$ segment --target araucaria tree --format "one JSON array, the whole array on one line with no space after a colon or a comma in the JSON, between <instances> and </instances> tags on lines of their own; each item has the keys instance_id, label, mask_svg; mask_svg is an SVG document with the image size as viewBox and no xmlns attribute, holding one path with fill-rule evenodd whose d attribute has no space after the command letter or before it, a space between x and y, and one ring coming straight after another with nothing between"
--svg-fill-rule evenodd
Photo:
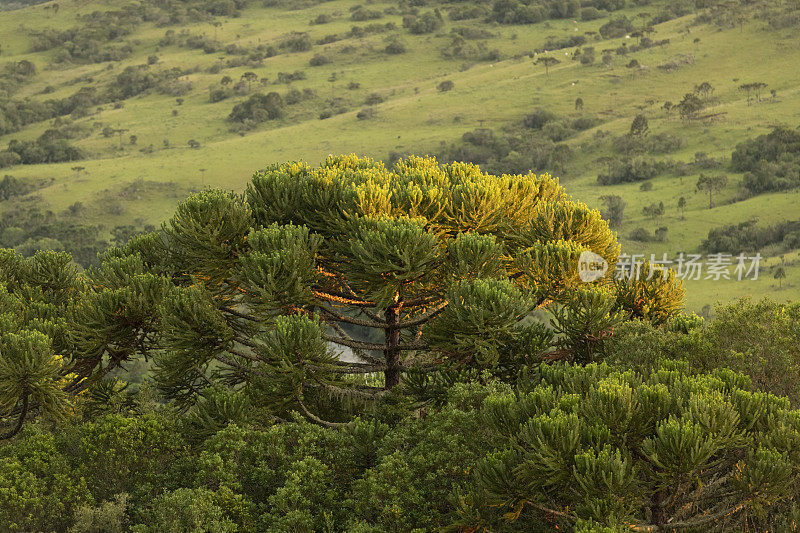
<instances>
[{"instance_id":1,"label":"araucaria tree","mask_svg":"<svg viewBox=\"0 0 800 533\"><path fill-rule=\"evenodd\" d=\"M132 238L125 246L107 251L100 266L80 275L70 269L64 254L45 254L30 261L8 254L3 261L21 273L0 281L20 294L0 304L13 311L19 298L43 298L43 318L17 328L41 332L11 340L0 356L0 363L23 368L0 383L0 406L21 425L29 409L63 412L61 392L81 391L126 362L143 356L156 358L154 375L164 395L189 404L212 389L240 390L260 412L280 418L295 410L323 425L347 421L354 405L374 403L402 383L411 392L484 370L512 378L523 365L547 360L592 361L603 351L603 342L619 319L632 316L658 323L679 311L683 292L672 276L612 281L619 245L600 213L570 199L550 175L491 176L470 164L441 165L426 157L399 161L391 172L373 160L333 156L317 169L301 163L275 165L256 174L244 195L213 189L185 200L160 231ZM537 307L551 312L552 329L533 317ZM31 268L42 270L32 277L24 273Z\"/></svg>"},{"instance_id":2,"label":"araucaria tree","mask_svg":"<svg viewBox=\"0 0 800 533\"><path fill-rule=\"evenodd\" d=\"M403 373L509 365L502 347L516 339L523 348L515 357L537 357L549 346L532 340L550 339L542 324L521 325L534 309L548 303L591 299L603 311L589 329L609 327L615 296L609 288L611 271L590 285L579 279L578 260L584 250L596 253L614 265L619 246L600 213L570 200L554 178L543 176L491 176L468 164L441 166L433 159L412 158L399 162L391 173L381 163L354 157L331 157L318 169L299 163L278 165L257 173L244 196L212 190L187 199L164 228L165 248L182 280L164 303L164 356L160 356L157 377L171 396L184 397L209 385L247 386L254 398L276 411L292 405L319 422L333 400L369 400L400 384Z\"/></svg>"}]
</instances>

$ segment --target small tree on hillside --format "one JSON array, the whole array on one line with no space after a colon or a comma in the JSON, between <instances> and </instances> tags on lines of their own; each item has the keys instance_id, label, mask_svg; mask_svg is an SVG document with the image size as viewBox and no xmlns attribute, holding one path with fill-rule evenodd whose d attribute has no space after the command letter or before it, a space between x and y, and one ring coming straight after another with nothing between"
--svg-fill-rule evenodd
<instances>
[{"instance_id":1,"label":"small tree on hillside","mask_svg":"<svg viewBox=\"0 0 800 533\"><path fill-rule=\"evenodd\" d=\"M629 135L642 139L649 133L649 125L646 117L642 114L637 114L633 120L631 124Z\"/></svg>"},{"instance_id":2,"label":"small tree on hillside","mask_svg":"<svg viewBox=\"0 0 800 533\"><path fill-rule=\"evenodd\" d=\"M627 204L619 195L605 195L600 197L600 200L604 203L603 217L608 220L610 225L613 227L617 226L622 223L624 216L624 210Z\"/></svg>"},{"instance_id":3,"label":"small tree on hillside","mask_svg":"<svg viewBox=\"0 0 800 533\"><path fill-rule=\"evenodd\" d=\"M654 220L659 218L663 216L665 210L663 202L659 202L658 204L654 203L648 206L643 207L642 212L643 215Z\"/></svg>"},{"instance_id":4,"label":"small tree on hillside","mask_svg":"<svg viewBox=\"0 0 800 533\"><path fill-rule=\"evenodd\" d=\"M582 110L584 106L584 102L582 98L578 97L575 101L574 106L576 111L578 111Z\"/></svg>"},{"instance_id":5,"label":"small tree on hillside","mask_svg":"<svg viewBox=\"0 0 800 533\"><path fill-rule=\"evenodd\" d=\"M702 95L705 99L709 99L712 94L713 94L714 90L713 86L707 81L705 81L695 86L694 91L697 93Z\"/></svg>"},{"instance_id":6,"label":"small tree on hillside","mask_svg":"<svg viewBox=\"0 0 800 533\"><path fill-rule=\"evenodd\" d=\"M701 174L696 185L696 190L708 193L709 197L709 209L713 208L713 195L726 187L728 181L727 176L722 175L720 176L708 176Z\"/></svg>"},{"instance_id":7,"label":"small tree on hillside","mask_svg":"<svg viewBox=\"0 0 800 533\"><path fill-rule=\"evenodd\" d=\"M550 56L541 56L536 60L535 64L540 64L544 65L546 71L546 75L549 76L549 69L554 66L560 63L560 60L554 57Z\"/></svg>"},{"instance_id":8,"label":"small tree on hillside","mask_svg":"<svg viewBox=\"0 0 800 533\"><path fill-rule=\"evenodd\" d=\"M677 206L680 211L681 216L681 220L685 220L685 216L684 216L686 204L687 204L685 197L681 196L677 202Z\"/></svg>"},{"instance_id":9,"label":"small tree on hillside","mask_svg":"<svg viewBox=\"0 0 800 533\"><path fill-rule=\"evenodd\" d=\"M783 265L779 265L776 269L773 277L778 281L779 287L777 288L781 289L782 287L782 280L786 278L786 273Z\"/></svg>"},{"instance_id":10,"label":"small tree on hillside","mask_svg":"<svg viewBox=\"0 0 800 533\"><path fill-rule=\"evenodd\" d=\"M241 76L241 80L247 83L248 91L249 92L251 91L252 83L258 80L258 76L253 72L246 72Z\"/></svg>"},{"instance_id":11,"label":"small tree on hillside","mask_svg":"<svg viewBox=\"0 0 800 533\"><path fill-rule=\"evenodd\" d=\"M696 94L692 93L686 93L680 103L675 107L677 107L681 118L685 120L696 118L698 114L705 106Z\"/></svg>"}]
</instances>

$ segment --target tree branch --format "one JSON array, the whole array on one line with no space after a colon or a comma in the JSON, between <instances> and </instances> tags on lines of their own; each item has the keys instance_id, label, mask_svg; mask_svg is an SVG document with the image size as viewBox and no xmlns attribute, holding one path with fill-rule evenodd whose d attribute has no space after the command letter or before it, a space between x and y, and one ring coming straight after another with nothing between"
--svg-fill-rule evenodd
<instances>
[{"instance_id":1,"label":"tree branch","mask_svg":"<svg viewBox=\"0 0 800 533\"><path fill-rule=\"evenodd\" d=\"M440 304L429 311L424 313L416 318L405 321L402 321L396 326L400 329L406 329L423 323L441 313L448 304L449 303L445 301Z\"/></svg>"},{"instance_id":2,"label":"tree branch","mask_svg":"<svg viewBox=\"0 0 800 533\"><path fill-rule=\"evenodd\" d=\"M312 413L307 409L299 396L296 398L301 409L307 417L316 423L321 425L325 427L334 428L341 428L346 427L350 425L350 423L343 423L329 422L322 419L318 417Z\"/></svg>"}]
</instances>

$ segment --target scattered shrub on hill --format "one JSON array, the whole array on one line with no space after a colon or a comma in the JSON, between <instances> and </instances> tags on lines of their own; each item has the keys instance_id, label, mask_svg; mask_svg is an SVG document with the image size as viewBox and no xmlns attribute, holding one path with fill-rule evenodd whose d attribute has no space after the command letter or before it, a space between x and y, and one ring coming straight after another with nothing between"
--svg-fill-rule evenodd
<instances>
[{"instance_id":1,"label":"scattered shrub on hill","mask_svg":"<svg viewBox=\"0 0 800 533\"><path fill-rule=\"evenodd\" d=\"M783 127L777 127L768 134L738 144L731 156L732 167L737 171L746 172L742 183L749 193L754 195L774 191L788 190L800 186L800 132Z\"/></svg>"},{"instance_id":2,"label":"scattered shrub on hill","mask_svg":"<svg viewBox=\"0 0 800 533\"><path fill-rule=\"evenodd\" d=\"M358 120L368 120L377 117L377 110L373 107L369 107L363 109L358 112L356 116Z\"/></svg>"},{"instance_id":3,"label":"scattered shrub on hill","mask_svg":"<svg viewBox=\"0 0 800 533\"><path fill-rule=\"evenodd\" d=\"M460 35L452 35L450 42L441 49L441 53L444 58L451 59L456 59L468 61L498 61L501 57L501 53L496 49L488 49L487 45L483 42L474 43L469 41Z\"/></svg>"},{"instance_id":4,"label":"scattered shrub on hill","mask_svg":"<svg viewBox=\"0 0 800 533\"><path fill-rule=\"evenodd\" d=\"M393 55L397 55L405 53L407 49L403 41L396 37L393 37L388 40L386 47L385 46L384 51L388 54Z\"/></svg>"},{"instance_id":5,"label":"scattered shrub on hill","mask_svg":"<svg viewBox=\"0 0 800 533\"><path fill-rule=\"evenodd\" d=\"M304 71L298 70L290 73L288 72L278 72L275 84L288 84L293 82L302 80L306 79L306 75Z\"/></svg>"},{"instance_id":6,"label":"scattered shrub on hill","mask_svg":"<svg viewBox=\"0 0 800 533\"><path fill-rule=\"evenodd\" d=\"M309 22L312 25L320 25L329 23L333 21L333 15L326 13L321 13Z\"/></svg>"},{"instance_id":7,"label":"scattered shrub on hill","mask_svg":"<svg viewBox=\"0 0 800 533\"><path fill-rule=\"evenodd\" d=\"M438 10L424 12L418 15L411 15L403 17L403 27L413 34L425 34L434 32L443 25L443 20L441 15Z\"/></svg>"},{"instance_id":8,"label":"scattered shrub on hill","mask_svg":"<svg viewBox=\"0 0 800 533\"><path fill-rule=\"evenodd\" d=\"M232 96L234 94L231 90L224 88L218 88L216 89L212 89L209 94L209 98L210 102L215 103L226 99Z\"/></svg>"},{"instance_id":9,"label":"scattered shrub on hill","mask_svg":"<svg viewBox=\"0 0 800 533\"><path fill-rule=\"evenodd\" d=\"M800 221L786 221L767 226L758 226L756 219L735 224L727 225L709 230L707 237L702 241L701 248L709 253L723 253L736 255L745 252L755 252L771 245L780 245L786 250L800 248Z\"/></svg>"},{"instance_id":10,"label":"scattered shrub on hill","mask_svg":"<svg viewBox=\"0 0 800 533\"><path fill-rule=\"evenodd\" d=\"M607 171L598 175L597 182L601 185L610 185L629 182L633 182L649 180L668 169L669 164L663 162L640 156L634 156L634 157L623 159L612 158L607 164Z\"/></svg>"},{"instance_id":11,"label":"scattered shrub on hill","mask_svg":"<svg viewBox=\"0 0 800 533\"><path fill-rule=\"evenodd\" d=\"M682 138L676 135L663 132L661 133L643 136L639 135L626 134L615 138L612 142L614 150L620 153L628 155L635 154L665 154L677 151L682 147L683 143Z\"/></svg>"},{"instance_id":12,"label":"scattered shrub on hill","mask_svg":"<svg viewBox=\"0 0 800 533\"><path fill-rule=\"evenodd\" d=\"M563 172L571 151L567 144L557 144L545 137L529 132L522 132L497 136L491 129L478 129L463 134L460 142L447 146L440 154L440 158L447 161L467 161L479 164L489 171L497 174L506 173L522 173L530 171L542 171Z\"/></svg>"},{"instance_id":13,"label":"scattered shrub on hill","mask_svg":"<svg viewBox=\"0 0 800 533\"><path fill-rule=\"evenodd\" d=\"M363 21L374 20L382 18L383 16L382 12L377 10L366 8L360 5L351 9L351 20L356 21Z\"/></svg>"},{"instance_id":14,"label":"scattered shrub on hill","mask_svg":"<svg viewBox=\"0 0 800 533\"><path fill-rule=\"evenodd\" d=\"M446 92L451 91L454 87L454 82L450 80L446 80L441 82L436 87L439 92Z\"/></svg>"},{"instance_id":15,"label":"scattered shrub on hill","mask_svg":"<svg viewBox=\"0 0 800 533\"><path fill-rule=\"evenodd\" d=\"M284 36L281 40L278 46L281 49L285 49L291 52L302 52L310 50L313 45L308 34L304 32L292 32L289 34Z\"/></svg>"},{"instance_id":16,"label":"scattered shrub on hill","mask_svg":"<svg viewBox=\"0 0 800 533\"><path fill-rule=\"evenodd\" d=\"M315 54L309 61L309 65L313 67L321 66L329 64L333 62L332 58L326 54L321 53L319 54Z\"/></svg>"},{"instance_id":17,"label":"scattered shrub on hill","mask_svg":"<svg viewBox=\"0 0 800 533\"><path fill-rule=\"evenodd\" d=\"M179 68L158 71L152 70L149 65L128 66L115 78L115 82L108 87L105 97L109 101L126 99L153 90L159 93L174 96L180 96L188 93L192 87L192 83L179 79L187 73Z\"/></svg>"},{"instance_id":18,"label":"scattered shrub on hill","mask_svg":"<svg viewBox=\"0 0 800 533\"><path fill-rule=\"evenodd\" d=\"M666 242L668 229L667 227L662 226L655 229L652 234L647 228L637 227L628 235L628 239L639 242Z\"/></svg>"},{"instance_id":19,"label":"scattered shrub on hill","mask_svg":"<svg viewBox=\"0 0 800 533\"><path fill-rule=\"evenodd\" d=\"M490 12L488 7L483 5L475 5L467 4L465 5L457 5L450 8L448 12L448 16L450 20L457 21L481 18L488 16Z\"/></svg>"},{"instance_id":20,"label":"scattered shrub on hill","mask_svg":"<svg viewBox=\"0 0 800 533\"><path fill-rule=\"evenodd\" d=\"M85 154L79 149L71 145L64 139L49 139L45 136L33 141L10 140L6 151L0 151L0 168L4 160L7 167L10 164L30 164L53 163L81 160Z\"/></svg>"},{"instance_id":21,"label":"scattered shrub on hill","mask_svg":"<svg viewBox=\"0 0 800 533\"><path fill-rule=\"evenodd\" d=\"M600 35L605 39L620 38L634 31L635 27L632 22L625 15L613 18L599 28Z\"/></svg>"},{"instance_id":22,"label":"scattered shrub on hill","mask_svg":"<svg viewBox=\"0 0 800 533\"><path fill-rule=\"evenodd\" d=\"M259 123L269 120L277 119L283 116L284 108L284 102L282 97L276 92L271 92L267 94L254 94L245 101L234 106L228 118L229 121L235 122L248 127L253 127Z\"/></svg>"}]
</instances>

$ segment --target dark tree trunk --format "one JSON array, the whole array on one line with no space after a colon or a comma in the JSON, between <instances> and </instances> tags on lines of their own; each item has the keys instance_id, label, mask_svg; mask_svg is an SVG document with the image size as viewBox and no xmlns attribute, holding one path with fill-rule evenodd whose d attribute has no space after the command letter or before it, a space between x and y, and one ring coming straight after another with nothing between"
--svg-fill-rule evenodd
<instances>
[{"instance_id":1,"label":"dark tree trunk","mask_svg":"<svg viewBox=\"0 0 800 533\"><path fill-rule=\"evenodd\" d=\"M386 367L385 374L385 388L389 390L400 383L400 360L399 362L400 351L399 347L400 341L400 331L397 326L399 323L399 314L396 307L388 307L385 312L385 316L387 327L385 330L385 345L386 347L384 351Z\"/></svg>"},{"instance_id":2,"label":"dark tree trunk","mask_svg":"<svg viewBox=\"0 0 800 533\"><path fill-rule=\"evenodd\" d=\"M661 529L666 522L666 513L663 505L666 498L666 494L662 489L653 494L651 501L651 523Z\"/></svg>"},{"instance_id":3,"label":"dark tree trunk","mask_svg":"<svg viewBox=\"0 0 800 533\"><path fill-rule=\"evenodd\" d=\"M16 425L11 431L0 437L1 440L9 439L13 437L18 434L21 429L23 425L24 420L27 414L28 406L29 395L27 391L28 390L24 390L22 396L22 405L18 420Z\"/></svg>"}]
</instances>

